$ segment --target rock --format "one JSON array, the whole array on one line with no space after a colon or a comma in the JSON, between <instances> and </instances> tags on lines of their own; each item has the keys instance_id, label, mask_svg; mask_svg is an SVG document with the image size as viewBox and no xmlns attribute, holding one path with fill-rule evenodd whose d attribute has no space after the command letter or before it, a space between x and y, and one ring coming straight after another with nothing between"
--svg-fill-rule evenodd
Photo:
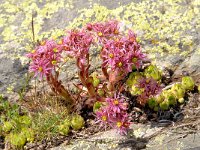
<instances>
[{"instance_id":1,"label":"rock","mask_svg":"<svg viewBox=\"0 0 200 150\"><path fill-rule=\"evenodd\" d=\"M21 62L19 59L15 59L13 60L9 58L1 58L0 61L0 94L2 94L10 99L16 98L15 99L15 101L18 97L18 92L22 89L24 85L26 80L25 79L25 74L26 74L28 70L27 66L23 66L22 67Z\"/></svg>"},{"instance_id":2,"label":"rock","mask_svg":"<svg viewBox=\"0 0 200 150\"><path fill-rule=\"evenodd\" d=\"M194 78L194 79L196 83L200 83L200 63L199 65L200 59L200 53L197 51L195 51L195 52L191 54L191 56L185 59L178 67L175 71L173 77L174 78L180 79L183 75L184 77L184 72L185 72Z\"/></svg>"},{"instance_id":3,"label":"rock","mask_svg":"<svg viewBox=\"0 0 200 150\"><path fill-rule=\"evenodd\" d=\"M149 150L155 149L159 150L166 149L172 150L176 149L185 150L192 150L199 149L200 147L200 142L199 144L200 137L198 135L200 132L200 131L197 131L197 132L193 134L189 134L189 135L183 138L182 135L178 135L174 133L168 133L159 135L155 138L150 141L149 142L146 149Z\"/></svg>"}]
</instances>

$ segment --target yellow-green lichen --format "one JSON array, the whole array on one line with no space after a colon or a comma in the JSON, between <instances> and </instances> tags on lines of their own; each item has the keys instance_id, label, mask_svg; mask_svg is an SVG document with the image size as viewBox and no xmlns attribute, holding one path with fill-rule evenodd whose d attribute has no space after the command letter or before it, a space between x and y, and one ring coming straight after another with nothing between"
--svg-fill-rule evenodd
<instances>
[{"instance_id":1,"label":"yellow-green lichen","mask_svg":"<svg viewBox=\"0 0 200 150\"><path fill-rule=\"evenodd\" d=\"M67 29L78 27L81 27L89 22L93 22L104 21L110 19L116 19L124 23L127 27L132 29L137 33L139 41L141 42L143 50L148 53L159 53L161 57L167 54L176 54L178 53L185 56L194 50L196 50L195 35L200 27L200 12L199 14L200 4L199 0L188 1L182 0L166 0L160 1L158 0L154 1L144 0L140 2L134 2L130 1L130 3L126 5L122 5L113 9L109 9L105 6L98 4L102 1L96 1L90 0L86 1L87 5L85 5L83 9L79 3L78 8L76 8L78 2L62 0L61 1L43 0L38 1L32 0L8 0L1 4L0 5L0 26L3 30L1 36L3 40L0 46L0 49L4 51L9 49L14 57L21 57L16 53L21 53L18 51L33 50L32 40L33 42L32 25L32 15L34 18L34 23L35 41L39 40L40 41L44 38L52 38L56 39L65 34L64 29L57 28L60 22L55 22L54 27L43 30L48 20L54 19L51 17L60 17L56 15L62 9L66 9L66 18L71 18L64 23ZM68 12L72 11L73 8L77 13L73 14L74 18L68 15ZM12 40L13 46L8 46ZM21 43L16 48L15 43ZM116 2L110 2L114 4ZM118 3L114 5L118 6Z\"/></svg>"}]
</instances>

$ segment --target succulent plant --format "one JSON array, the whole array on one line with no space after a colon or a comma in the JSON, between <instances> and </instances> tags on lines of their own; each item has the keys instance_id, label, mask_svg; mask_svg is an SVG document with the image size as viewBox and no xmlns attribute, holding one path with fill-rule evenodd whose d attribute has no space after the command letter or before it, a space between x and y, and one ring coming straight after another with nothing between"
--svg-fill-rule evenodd
<instances>
[{"instance_id":1,"label":"succulent plant","mask_svg":"<svg viewBox=\"0 0 200 150\"><path fill-rule=\"evenodd\" d=\"M153 110L156 111L160 110L159 109L159 106L155 106Z\"/></svg>"},{"instance_id":2,"label":"succulent plant","mask_svg":"<svg viewBox=\"0 0 200 150\"><path fill-rule=\"evenodd\" d=\"M165 98L161 92L160 94L155 97L157 99L155 99L157 102L159 104L164 101Z\"/></svg>"},{"instance_id":3,"label":"succulent plant","mask_svg":"<svg viewBox=\"0 0 200 150\"><path fill-rule=\"evenodd\" d=\"M29 142L33 142L34 140L35 134L33 130L34 129L24 127L24 128L21 129L21 134L25 136L27 141Z\"/></svg>"},{"instance_id":4,"label":"succulent plant","mask_svg":"<svg viewBox=\"0 0 200 150\"><path fill-rule=\"evenodd\" d=\"M129 77L126 82L127 86L128 85L130 93L133 95L140 95L143 91L144 90L136 86L139 84L139 80L142 79L143 75L142 77L142 73L138 72L132 72L129 76Z\"/></svg>"},{"instance_id":5,"label":"succulent plant","mask_svg":"<svg viewBox=\"0 0 200 150\"><path fill-rule=\"evenodd\" d=\"M84 126L85 122L82 116L78 115L79 114L74 114L71 119L71 126L74 130L78 130L82 128Z\"/></svg>"},{"instance_id":6,"label":"succulent plant","mask_svg":"<svg viewBox=\"0 0 200 150\"><path fill-rule=\"evenodd\" d=\"M133 95L139 95L143 93L144 89L137 87L133 85L130 90L130 93Z\"/></svg>"},{"instance_id":7,"label":"succulent plant","mask_svg":"<svg viewBox=\"0 0 200 150\"><path fill-rule=\"evenodd\" d=\"M12 122L9 121L5 121L3 124L3 131L7 133L11 131L13 127L13 126Z\"/></svg>"},{"instance_id":8,"label":"succulent plant","mask_svg":"<svg viewBox=\"0 0 200 150\"><path fill-rule=\"evenodd\" d=\"M174 94L177 99L183 98L185 95L185 90L182 84L181 83L177 83L173 85L171 89L172 93Z\"/></svg>"},{"instance_id":9,"label":"succulent plant","mask_svg":"<svg viewBox=\"0 0 200 150\"><path fill-rule=\"evenodd\" d=\"M93 108L93 112L97 113L96 112L96 110L97 112L102 105L102 103L97 101L97 102L94 103Z\"/></svg>"},{"instance_id":10,"label":"succulent plant","mask_svg":"<svg viewBox=\"0 0 200 150\"><path fill-rule=\"evenodd\" d=\"M155 108L158 104L155 98L153 97L148 100L148 105L151 109Z\"/></svg>"},{"instance_id":11,"label":"succulent plant","mask_svg":"<svg viewBox=\"0 0 200 150\"><path fill-rule=\"evenodd\" d=\"M154 78L152 79L159 81L160 79L161 81L162 75L161 71L156 67L158 66L153 65L148 66L145 70L144 73L144 74L147 78L148 77Z\"/></svg>"},{"instance_id":12,"label":"succulent plant","mask_svg":"<svg viewBox=\"0 0 200 150\"><path fill-rule=\"evenodd\" d=\"M142 78L142 76L143 78L142 73L138 72L132 72L129 76L126 82L126 84L130 87L131 87L137 83L138 83L138 80Z\"/></svg>"},{"instance_id":13,"label":"succulent plant","mask_svg":"<svg viewBox=\"0 0 200 150\"><path fill-rule=\"evenodd\" d=\"M67 125L70 126L71 125L71 121L70 118L66 118L63 122L63 124L67 126Z\"/></svg>"},{"instance_id":14,"label":"succulent plant","mask_svg":"<svg viewBox=\"0 0 200 150\"><path fill-rule=\"evenodd\" d=\"M194 89L195 84L193 79L189 76L184 76L186 77L182 77L182 84L185 90L189 90L190 91Z\"/></svg>"},{"instance_id":15,"label":"succulent plant","mask_svg":"<svg viewBox=\"0 0 200 150\"><path fill-rule=\"evenodd\" d=\"M162 111L163 110L168 110L169 108L169 102L165 100L166 101L164 101L161 103L159 105Z\"/></svg>"},{"instance_id":16,"label":"succulent plant","mask_svg":"<svg viewBox=\"0 0 200 150\"><path fill-rule=\"evenodd\" d=\"M2 135L3 129L2 125L0 125L0 135Z\"/></svg>"},{"instance_id":17,"label":"succulent plant","mask_svg":"<svg viewBox=\"0 0 200 150\"><path fill-rule=\"evenodd\" d=\"M174 95L169 95L168 100L169 105L171 105L175 106L177 103L177 101Z\"/></svg>"},{"instance_id":18,"label":"succulent plant","mask_svg":"<svg viewBox=\"0 0 200 150\"><path fill-rule=\"evenodd\" d=\"M68 135L68 134L70 131L70 126L65 124L62 124L58 126L58 130L61 135Z\"/></svg>"},{"instance_id":19,"label":"succulent plant","mask_svg":"<svg viewBox=\"0 0 200 150\"><path fill-rule=\"evenodd\" d=\"M28 126L30 126L32 122L31 118L29 116L25 115L21 116L18 118L19 122Z\"/></svg>"},{"instance_id":20,"label":"succulent plant","mask_svg":"<svg viewBox=\"0 0 200 150\"><path fill-rule=\"evenodd\" d=\"M7 139L11 144L12 145L16 147L17 148L21 148L25 145L26 141L26 138L23 134L19 133L11 133L6 137L6 141Z\"/></svg>"}]
</instances>

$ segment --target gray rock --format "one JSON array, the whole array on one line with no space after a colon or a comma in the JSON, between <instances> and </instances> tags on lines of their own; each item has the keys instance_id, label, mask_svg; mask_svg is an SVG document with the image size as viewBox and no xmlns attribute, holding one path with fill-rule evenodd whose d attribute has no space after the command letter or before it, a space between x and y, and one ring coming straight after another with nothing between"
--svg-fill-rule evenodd
<instances>
[{"instance_id":1,"label":"gray rock","mask_svg":"<svg viewBox=\"0 0 200 150\"><path fill-rule=\"evenodd\" d=\"M198 85L199 82L200 84L200 63L199 65L200 59L200 53L197 51L195 51L195 52L191 54L191 56L186 58L176 69L173 76L175 78L181 78L179 77L183 76L183 72L185 72L192 76Z\"/></svg>"}]
</instances>

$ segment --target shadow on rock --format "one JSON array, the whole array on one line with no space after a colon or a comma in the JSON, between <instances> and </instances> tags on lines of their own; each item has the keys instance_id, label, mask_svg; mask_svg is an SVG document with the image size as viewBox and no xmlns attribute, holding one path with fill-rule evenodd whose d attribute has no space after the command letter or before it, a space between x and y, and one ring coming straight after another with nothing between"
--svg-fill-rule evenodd
<instances>
[{"instance_id":1,"label":"shadow on rock","mask_svg":"<svg viewBox=\"0 0 200 150\"><path fill-rule=\"evenodd\" d=\"M148 143L148 139L146 138L137 138L133 136L134 137L131 137L125 140L118 143L118 147L119 149L126 148L130 148L132 150L138 150L146 148L146 144Z\"/></svg>"}]
</instances>

